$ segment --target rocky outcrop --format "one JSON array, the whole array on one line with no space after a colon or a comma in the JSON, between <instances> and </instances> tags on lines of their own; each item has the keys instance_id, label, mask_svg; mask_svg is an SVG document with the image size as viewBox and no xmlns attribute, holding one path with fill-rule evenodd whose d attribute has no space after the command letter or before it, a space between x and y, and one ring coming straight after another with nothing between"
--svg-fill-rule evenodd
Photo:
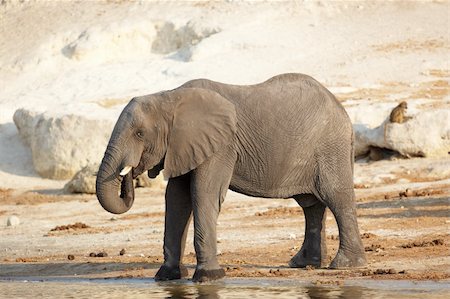
<instances>
[{"instance_id":1,"label":"rocky outcrop","mask_svg":"<svg viewBox=\"0 0 450 299\"><path fill-rule=\"evenodd\" d=\"M69 193L80 193L95 194L96 190L96 176L99 168L99 164L92 164L83 168L75 174L73 178L64 186L64 190Z\"/></svg>"},{"instance_id":2,"label":"rocky outcrop","mask_svg":"<svg viewBox=\"0 0 450 299\"><path fill-rule=\"evenodd\" d=\"M185 61L189 61L192 55L190 47L196 45L206 38L221 31L218 27L208 27L201 23L194 21L188 21L185 25L178 28L171 22L166 21L164 22L160 22L155 25L157 32L156 37L152 44L152 52L160 54L166 54L177 51L179 52L173 57Z\"/></svg>"},{"instance_id":3,"label":"rocky outcrop","mask_svg":"<svg viewBox=\"0 0 450 299\"><path fill-rule=\"evenodd\" d=\"M82 116L72 115L54 116L44 113L37 113L24 109L20 109L15 112L13 119L25 144L29 145L31 149L33 165L38 174L44 178L57 179L69 179L78 171L87 165L97 163L101 160L108 142L114 123L108 120L95 120L86 118Z\"/></svg>"},{"instance_id":4,"label":"rocky outcrop","mask_svg":"<svg viewBox=\"0 0 450 299\"><path fill-rule=\"evenodd\" d=\"M371 133L366 136L370 144L374 146L395 150L404 156L411 157L417 156L420 157L448 157L450 152L450 110L436 110L432 111L423 111L417 114L404 123L390 123L387 119L383 124L376 128Z\"/></svg>"},{"instance_id":5,"label":"rocky outcrop","mask_svg":"<svg viewBox=\"0 0 450 299\"><path fill-rule=\"evenodd\" d=\"M352 120L355 133L355 155L358 156L368 153L371 147L375 147L387 149L395 151L406 157L448 157L450 152L450 109L429 110L423 111L416 111L410 114L410 119L403 123L391 123L389 120L389 114L392 107L386 105L390 105L385 103L380 106L373 106L361 105L347 109ZM366 116L365 120L357 118L357 114ZM381 118L385 119L379 124ZM373 125L378 122L378 125Z\"/></svg>"},{"instance_id":6,"label":"rocky outcrop","mask_svg":"<svg viewBox=\"0 0 450 299\"><path fill-rule=\"evenodd\" d=\"M209 26L200 21L192 20L181 26L177 26L173 23L169 21L154 21L146 19L138 19L133 21L127 20L113 22L106 26L93 26L83 31L73 40L61 49L61 53L68 59L78 61L84 61L89 60L95 63L100 63L122 60L126 60L130 57L140 57L148 59L150 53L161 54L166 54L179 51L175 58L188 61L190 57L190 47L197 45L204 39L221 31L218 27Z\"/></svg>"}]
</instances>

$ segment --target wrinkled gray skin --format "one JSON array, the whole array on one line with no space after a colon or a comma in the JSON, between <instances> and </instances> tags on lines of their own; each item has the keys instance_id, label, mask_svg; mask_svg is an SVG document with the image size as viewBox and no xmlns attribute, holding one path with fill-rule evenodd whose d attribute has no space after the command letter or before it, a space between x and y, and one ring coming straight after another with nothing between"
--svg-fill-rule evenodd
<instances>
[{"instance_id":1,"label":"wrinkled gray skin","mask_svg":"<svg viewBox=\"0 0 450 299\"><path fill-rule=\"evenodd\" d=\"M329 208L335 217L338 225L340 241L338 252L331 264L330 268L360 267L366 264L357 222L353 185L353 134L351 122L344 109L331 93L311 77L300 74L283 74L257 85L245 86L229 85L202 79L190 81L175 90L134 98L124 109L115 126L98 173L97 182L97 196L102 206L111 213L120 214L130 209L134 199L133 178L147 170L150 177L154 177L163 169L167 179L164 248L164 262L155 278L159 280L180 279L188 274L182 262L187 230L192 214L194 221L194 242L197 260L197 265L193 280L199 282L217 279L226 275L216 259L216 224L221 205L228 189L251 196L270 198L294 198L303 209L306 221L305 238L302 247L289 263L290 267L323 266L326 260L325 227L325 207ZM119 174L125 166L133 166L132 171L123 177Z\"/></svg>"}]
</instances>

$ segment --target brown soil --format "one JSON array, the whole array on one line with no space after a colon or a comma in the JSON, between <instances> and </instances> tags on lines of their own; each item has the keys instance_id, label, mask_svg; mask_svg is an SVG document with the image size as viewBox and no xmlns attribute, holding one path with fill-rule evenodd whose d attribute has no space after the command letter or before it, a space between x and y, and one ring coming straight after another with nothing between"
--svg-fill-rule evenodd
<instances>
[{"instance_id":1,"label":"brown soil","mask_svg":"<svg viewBox=\"0 0 450 299\"><path fill-rule=\"evenodd\" d=\"M379 86L371 88L361 88L353 90L349 92L337 92L336 97L342 102L349 100L365 100L369 99L373 102L381 102L392 101L392 96L395 95L395 102L408 101L418 99L424 99L428 102L420 103L417 107L423 110L449 108L450 102L446 100L450 94L450 85L448 79L450 76L448 69L431 69L421 73L430 78L417 84L411 84L410 82L390 81L380 82ZM440 40L418 41L408 40L402 43L393 43L374 46L376 50L381 52L398 51L409 51L428 50L449 49L450 45ZM341 83L336 83L337 86L348 87L347 83L343 82ZM358 105L355 101L354 103L345 105L347 106Z\"/></svg>"},{"instance_id":2,"label":"brown soil","mask_svg":"<svg viewBox=\"0 0 450 299\"><path fill-rule=\"evenodd\" d=\"M450 211L448 186L439 189L433 187L434 192L424 192L410 187L411 196L400 197L399 192L392 188L393 197L385 198L386 192L377 192L369 187L361 190L357 203L361 237L365 248L368 265L363 269L334 270L323 268L292 269L287 266L287 262L300 248L303 240L304 218L302 211L293 200L248 198L231 192L223 205L218 225L219 261L226 271L228 277L294 278L319 284L341 284L344 280L359 279L432 280L450 280L450 237L448 233ZM26 193L22 196L31 202L18 205L13 200L2 206L1 220L12 214L18 215L22 224L16 227L0 227L0 247L5 249L0 252L0 279L24 276L40 276L106 278L154 277L162 261L162 244L164 224L164 190L137 189L135 205L126 215L111 215L102 210L94 196L45 196L35 193ZM327 262L331 262L337 251L339 243L338 231L332 214L328 211L327 225ZM184 260L191 276L195 268L195 255L192 243L193 236L190 228ZM22 241L15 241L17 235L28 240L26 247ZM61 197L63 201L57 202L53 199ZM15 199L22 202L18 194ZM361 196L369 192L371 196ZM32 195L36 196L37 204Z\"/></svg>"},{"instance_id":3,"label":"brown soil","mask_svg":"<svg viewBox=\"0 0 450 299\"><path fill-rule=\"evenodd\" d=\"M6 189L6 191L2 191L0 188L0 199L2 204L7 204L24 205L38 205L44 203L49 203L65 201L71 201L76 200L85 201L91 197L87 195L61 194L47 194L41 191L43 193L30 191L22 193L18 192L14 192L14 190L10 189ZM3 199L2 197L3 192Z\"/></svg>"},{"instance_id":4,"label":"brown soil","mask_svg":"<svg viewBox=\"0 0 450 299\"><path fill-rule=\"evenodd\" d=\"M383 52L387 52L398 51L402 52L423 51L433 51L441 49L450 49L450 47L447 41L443 39L416 40L408 39L407 40L396 42L374 45L373 47L376 51Z\"/></svg>"},{"instance_id":5,"label":"brown soil","mask_svg":"<svg viewBox=\"0 0 450 299\"><path fill-rule=\"evenodd\" d=\"M90 228L91 227L85 224L80 222L75 222L77 223L67 225L57 226L49 231L58 231L69 230L73 229L74 230Z\"/></svg>"}]
</instances>

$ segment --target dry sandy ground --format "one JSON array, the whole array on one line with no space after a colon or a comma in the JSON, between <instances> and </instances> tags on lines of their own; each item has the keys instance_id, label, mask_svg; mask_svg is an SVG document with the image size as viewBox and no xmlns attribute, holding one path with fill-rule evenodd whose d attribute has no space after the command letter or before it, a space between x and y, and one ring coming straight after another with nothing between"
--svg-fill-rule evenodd
<instances>
[{"instance_id":1,"label":"dry sandy ground","mask_svg":"<svg viewBox=\"0 0 450 299\"><path fill-rule=\"evenodd\" d=\"M287 267L287 262L298 250L303 240L304 220L301 209L291 199L268 199L250 198L230 191L224 204L219 220L219 259L229 277L293 278L318 284L342 284L344 280L361 279L425 280L450 281L449 237L450 213L449 201L450 191L450 179L434 182L400 184L356 185L360 229L366 250L368 265L366 269L339 270L321 269L292 269ZM162 262L162 245L164 221L164 189L137 189L137 196L134 206L128 213L121 215L112 215L103 210L93 195L72 195L56 194L52 190L22 193L18 190L2 190L0 197L3 204L0 208L0 279L29 276L50 277L122 278L139 277L153 277ZM328 211L327 230L328 261L335 255L338 245L337 228L333 216ZM191 227L185 257L185 261L192 276L195 264ZM386 162L357 164L357 170L369 172ZM5 226L8 215L17 215L21 221L20 225L12 227ZM398 166L411 164L411 160L391 161ZM89 257L90 253L107 252L107 257ZM406 186L410 186L408 192L400 196ZM126 249L124 255L119 254L122 249ZM421 180L419 174L415 181Z\"/></svg>"}]
</instances>

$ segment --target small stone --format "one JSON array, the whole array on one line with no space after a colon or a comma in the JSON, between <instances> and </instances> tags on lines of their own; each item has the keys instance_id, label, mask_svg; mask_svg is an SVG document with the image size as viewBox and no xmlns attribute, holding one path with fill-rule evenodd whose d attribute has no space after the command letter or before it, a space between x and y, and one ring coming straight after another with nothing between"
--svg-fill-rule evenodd
<instances>
[{"instance_id":1,"label":"small stone","mask_svg":"<svg viewBox=\"0 0 450 299\"><path fill-rule=\"evenodd\" d=\"M125 248L124 250L123 248L121 251L120 249L119 255L123 256L126 252Z\"/></svg>"},{"instance_id":2,"label":"small stone","mask_svg":"<svg viewBox=\"0 0 450 299\"><path fill-rule=\"evenodd\" d=\"M388 270L388 274L397 274L398 273L395 269L391 268Z\"/></svg>"},{"instance_id":3,"label":"small stone","mask_svg":"<svg viewBox=\"0 0 450 299\"><path fill-rule=\"evenodd\" d=\"M88 255L91 257L95 257L98 255L96 253L92 252Z\"/></svg>"},{"instance_id":4,"label":"small stone","mask_svg":"<svg viewBox=\"0 0 450 299\"><path fill-rule=\"evenodd\" d=\"M74 255L70 254L68 256L68 260L74 260L75 259Z\"/></svg>"},{"instance_id":5,"label":"small stone","mask_svg":"<svg viewBox=\"0 0 450 299\"><path fill-rule=\"evenodd\" d=\"M5 225L10 226L16 226L20 224L20 220L17 216L13 215L11 216L9 216L7 220L7 224Z\"/></svg>"},{"instance_id":6,"label":"small stone","mask_svg":"<svg viewBox=\"0 0 450 299\"><path fill-rule=\"evenodd\" d=\"M96 255L98 257L106 257L109 255L105 252L101 252Z\"/></svg>"},{"instance_id":7,"label":"small stone","mask_svg":"<svg viewBox=\"0 0 450 299\"><path fill-rule=\"evenodd\" d=\"M406 197L412 197L414 195L411 189L407 188L409 189L406 189L405 194Z\"/></svg>"}]
</instances>

